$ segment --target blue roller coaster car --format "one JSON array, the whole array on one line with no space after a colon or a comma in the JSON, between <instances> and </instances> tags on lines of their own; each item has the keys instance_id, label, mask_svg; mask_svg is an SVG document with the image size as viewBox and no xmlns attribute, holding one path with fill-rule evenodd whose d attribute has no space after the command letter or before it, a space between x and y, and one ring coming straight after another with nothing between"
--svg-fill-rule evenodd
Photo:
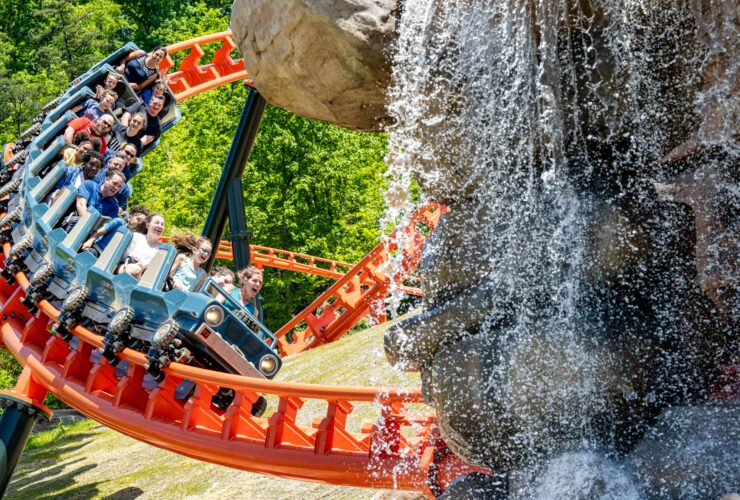
<instances>
[{"instance_id":1,"label":"blue roller coaster car","mask_svg":"<svg viewBox=\"0 0 740 500\"><path fill-rule=\"evenodd\" d=\"M116 354L126 346L146 352L148 362L147 369L157 383L165 378L162 370L174 360L205 368L259 378L273 378L280 369L282 362L276 349L276 337L218 285L209 279L202 285L201 292L184 294L184 299L177 305L175 310L163 315L157 312L158 306L151 302L152 296L139 296L133 291L130 305L116 312L108 325L103 356L113 364L118 362ZM226 407L233 397L233 391L222 388L214 399L214 405ZM144 304L139 300L148 300L149 308ZM258 403L264 405L264 399Z\"/></svg>"}]
</instances>

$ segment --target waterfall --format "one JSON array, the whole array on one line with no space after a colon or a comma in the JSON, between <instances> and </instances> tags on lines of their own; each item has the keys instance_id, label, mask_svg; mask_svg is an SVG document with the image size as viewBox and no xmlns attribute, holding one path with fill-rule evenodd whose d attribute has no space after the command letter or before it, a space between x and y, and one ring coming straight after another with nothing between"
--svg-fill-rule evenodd
<instances>
[{"instance_id":1,"label":"waterfall","mask_svg":"<svg viewBox=\"0 0 740 500\"><path fill-rule=\"evenodd\" d=\"M485 290L486 300L466 304L471 310L486 306L477 324L461 326L438 342L447 357L464 365L489 364L475 396L448 397L444 408L438 405L447 440L479 462L513 464L522 453L536 460L577 444L578 449L614 451L625 439L613 422L622 415L611 399L635 400L643 417L657 413L656 396L641 380L625 382L619 370L640 365L650 355L667 365L679 358L665 346L646 345L644 335L683 336L676 324L686 305L668 295L692 289L690 266L676 257L680 243L679 229L661 234L659 226L682 227L683 212L658 216L649 186L671 172L660 160L682 144L704 149L719 145L735 161L738 153L738 9L735 1L599 0L463 0L457 1L403 0L389 109L396 122L390 132L386 227L406 221L414 209L412 179L421 187L422 197L449 205L452 214L428 250L428 266L421 271L427 311L474 290ZM498 420L468 431L476 417L454 417L473 403ZM401 326L397 332L401 352L415 337ZM677 264L659 273L658 255ZM449 346L483 346L484 352L470 353ZM469 444L485 434L491 444ZM648 247L652 259L647 265L640 260ZM426 390L437 403L443 398L431 388ZM652 281L666 285L666 290L652 290ZM444 385L444 375L436 374L435 385ZM689 348L681 350L681 359L694 354ZM665 394L682 392L674 386Z\"/></svg>"}]
</instances>

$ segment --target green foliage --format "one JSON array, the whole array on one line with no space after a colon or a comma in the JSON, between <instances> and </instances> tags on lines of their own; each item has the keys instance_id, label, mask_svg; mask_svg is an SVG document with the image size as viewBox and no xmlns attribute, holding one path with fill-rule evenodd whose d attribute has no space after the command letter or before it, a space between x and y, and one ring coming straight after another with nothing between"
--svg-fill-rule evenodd
<instances>
[{"instance_id":1,"label":"green foliage","mask_svg":"<svg viewBox=\"0 0 740 500\"><path fill-rule=\"evenodd\" d=\"M163 45L209 33L228 29L228 20L231 9L232 0L202 0L198 1L186 0L117 0L126 16L131 19L135 28L131 37L143 46L149 47L162 44ZM215 21L223 26L217 30L211 30L209 25ZM203 26L208 26L206 30L202 30Z\"/></svg>"},{"instance_id":2,"label":"green foliage","mask_svg":"<svg viewBox=\"0 0 740 500\"><path fill-rule=\"evenodd\" d=\"M66 72L69 81L125 43L124 30L128 24L121 14L121 7L111 0L96 0L92 2L78 2L71 0L44 0L43 5L36 15L44 19L34 37L37 47L37 59L45 61L45 66Z\"/></svg>"},{"instance_id":3,"label":"green foliage","mask_svg":"<svg viewBox=\"0 0 740 500\"><path fill-rule=\"evenodd\" d=\"M13 388L16 381L21 372L22 368L21 366L10 353L4 350L0 349L0 390L5 390Z\"/></svg>"},{"instance_id":4,"label":"green foliage","mask_svg":"<svg viewBox=\"0 0 740 500\"><path fill-rule=\"evenodd\" d=\"M66 77L55 79L49 76L45 70L41 70L35 74L29 73L25 70L21 70L10 76L4 76L0 73L0 142L4 143L13 141L17 135L29 126L43 105L57 96L67 82Z\"/></svg>"},{"instance_id":5,"label":"green foliage","mask_svg":"<svg viewBox=\"0 0 740 500\"><path fill-rule=\"evenodd\" d=\"M16 71L33 69L36 61L35 56L38 47L32 36L38 30L40 21L36 14L43 4L43 0L3 0L0 4L0 49L0 75L9 75Z\"/></svg>"},{"instance_id":6,"label":"green foliage","mask_svg":"<svg viewBox=\"0 0 740 500\"><path fill-rule=\"evenodd\" d=\"M111 0L97 0L86 2L70 0L4 0L0 4L0 141L7 142L28 126L43 105L63 91L69 81L122 45L127 39L126 29L131 25L123 14L120 6Z\"/></svg>"}]
</instances>

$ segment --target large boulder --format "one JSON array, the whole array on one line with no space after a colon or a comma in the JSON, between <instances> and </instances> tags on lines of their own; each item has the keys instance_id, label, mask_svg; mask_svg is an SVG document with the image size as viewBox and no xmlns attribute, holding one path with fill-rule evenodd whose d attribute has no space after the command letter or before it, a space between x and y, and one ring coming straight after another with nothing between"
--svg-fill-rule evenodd
<instances>
[{"instance_id":1,"label":"large boulder","mask_svg":"<svg viewBox=\"0 0 740 500\"><path fill-rule=\"evenodd\" d=\"M397 0L341 0L330 2L315 0L236 0L232 9L231 27L250 76L259 92L271 103L308 118L321 120L358 130L380 130L390 122L385 111L387 89L391 72L389 48L394 41L397 9Z\"/></svg>"},{"instance_id":2,"label":"large boulder","mask_svg":"<svg viewBox=\"0 0 740 500\"><path fill-rule=\"evenodd\" d=\"M661 415L657 423L627 457L626 464L644 490L650 492L650 498L719 498L727 494L740 493L740 402L725 404L709 405L701 407L677 407L669 409Z\"/></svg>"}]
</instances>

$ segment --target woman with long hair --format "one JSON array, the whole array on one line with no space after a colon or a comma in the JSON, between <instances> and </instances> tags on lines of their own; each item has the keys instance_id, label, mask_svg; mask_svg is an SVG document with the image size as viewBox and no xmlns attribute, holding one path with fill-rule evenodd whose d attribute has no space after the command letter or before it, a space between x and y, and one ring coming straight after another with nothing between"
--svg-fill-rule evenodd
<instances>
[{"instance_id":1,"label":"woman with long hair","mask_svg":"<svg viewBox=\"0 0 740 500\"><path fill-rule=\"evenodd\" d=\"M251 266L238 271L237 276L241 286L234 289L231 295L241 303L254 317L261 321L264 321L264 314L262 308L260 292L263 284L263 274L261 269Z\"/></svg>"},{"instance_id":2,"label":"woman with long hair","mask_svg":"<svg viewBox=\"0 0 740 500\"><path fill-rule=\"evenodd\" d=\"M208 262L212 251L212 244L208 239L188 232L180 233L178 232L171 235L170 244L176 248L178 252L177 256L170 271L169 276L172 280L174 288L186 291L197 290L205 278L205 270L203 266Z\"/></svg>"},{"instance_id":3,"label":"woman with long hair","mask_svg":"<svg viewBox=\"0 0 740 500\"><path fill-rule=\"evenodd\" d=\"M123 256L122 263L118 268L118 273L126 273L130 274L138 280L145 270L160 247L160 239L164 231L165 223L163 216L155 213L150 213L141 224L134 228L133 236L130 243Z\"/></svg>"}]
</instances>

